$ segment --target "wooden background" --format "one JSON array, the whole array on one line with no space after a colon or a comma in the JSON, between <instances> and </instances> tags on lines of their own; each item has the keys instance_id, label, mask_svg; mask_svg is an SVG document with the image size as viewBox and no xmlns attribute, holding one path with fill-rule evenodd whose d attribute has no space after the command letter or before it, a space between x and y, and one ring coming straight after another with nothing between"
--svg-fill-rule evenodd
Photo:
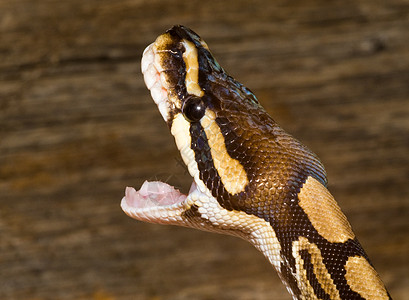
<instances>
[{"instance_id":1,"label":"wooden background","mask_svg":"<svg viewBox=\"0 0 409 300\"><path fill-rule=\"evenodd\" d=\"M408 0L282 1L192 1L124 0L115 1L83 0L60 1L0 0L0 299L290 299L275 272L260 253L240 239L181 228L144 224L128 218L118 207L126 185L139 187L145 179L162 179L187 190L191 180L179 163L179 155L167 128L144 86L140 68L142 50L165 30L175 24L183 24L192 28L205 39L222 66L240 81L253 90L265 107L284 128L306 144L319 155L327 168L330 189L351 222L355 231L394 298L409 299L409 6Z\"/></svg>"}]
</instances>

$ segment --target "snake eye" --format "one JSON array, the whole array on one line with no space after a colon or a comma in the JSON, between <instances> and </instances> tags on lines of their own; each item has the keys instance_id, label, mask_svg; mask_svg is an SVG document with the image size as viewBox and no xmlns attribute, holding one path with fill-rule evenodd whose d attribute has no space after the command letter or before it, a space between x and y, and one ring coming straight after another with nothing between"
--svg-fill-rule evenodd
<instances>
[{"instance_id":1,"label":"snake eye","mask_svg":"<svg viewBox=\"0 0 409 300\"><path fill-rule=\"evenodd\" d=\"M193 96L187 98L184 102L182 107L182 111L184 115L188 120L192 122L196 122L198 121L204 116L206 108L201 98Z\"/></svg>"}]
</instances>

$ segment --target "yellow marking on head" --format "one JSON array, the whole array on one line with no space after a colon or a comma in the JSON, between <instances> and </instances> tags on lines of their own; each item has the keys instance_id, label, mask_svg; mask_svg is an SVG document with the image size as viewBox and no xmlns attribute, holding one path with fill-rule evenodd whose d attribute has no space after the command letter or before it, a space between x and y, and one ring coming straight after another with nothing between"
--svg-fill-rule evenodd
<instances>
[{"instance_id":1,"label":"yellow marking on head","mask_svg":"<svg viewBox=\"0 0 409 300\"><path fill-rule=\"evenodd\" d=\"M387 292L384 285L379 276L375 270L364 257L360 256L349 257L345 266L346 272L345 277L349 286L352 290L356 292L365 299L389 299Z\"/></svg>"},{"instance_id":2,"label":"yellow marking on head","mask_svg":"<svg viewBox=\"0 0 409 300\"><path fill-rule=\"evenodd\" d=\"M292 253L296 261L296 267L299 287L301 291L307 292L307 295L315 295L315 294L311 285L307 278L307 271L304 265L304 261L301 257L300 252L302 250L307 250L311 257L311 263L313 267L313 271L316 277L322 288L330 297L333 300L341 299L338 291L323 261L322 255L320 250L316 244L309 242L307 238L301 236L298 241L294 241L292 247Z\"/></svg>"},{"instance_id":3,"label":"yellow marking on head","mask_svg":"<svg viewBox=\"0 0 409 300\"><path fill-rule=\"evenodd\" d=\"M298 196L299 200L299 204L307 215L312 224L321 236L330 242L334 243L336 242L341 243L345 242L349 239L353 239L355 236L348 221L337 204L335 200L328 190L318 181L312 177L308 177L301 190Z\"/></svg>"},{"instance_id":4,"label":"yellow marking on head","mask_svg":"<svg viewBox=\"0 0 409 300\"><path fill-rule=\"evenodd\" d=\"M198 185L204 184L199 178L199 172L194 152L191 148L190 123L186 119L181 112L174 117L171 127L171 132L175 139L175 142L183 160L185 164L188 168L190 174Z\"/></svg>"},{"instance_id":5,"label":"yellow marking on head","mask_svg":"<svg viewBox=\"0 0 409 300\"><path fill-rule=\"evenodd\" d=\"M169 33L165 33L159 36L158 36L152 46L152 51L154 56L152 63L158 74L155 76L158 76L156 82L161 85L162 89L166 90L166 98L164 98L162 106L167 106L162 108L166 112L165 116L167 117L168 111L175 108L181 109L182 105L182 101L181 100L175 91L174 86L174 76L172 73L168 74L169 69L168 64L176 59L170 50L174 47L175 39ZM158 99L154 99L156 103ZM161 111L161 106L159 108Z\"/></svg>"},{"instance_id":6,"label":"yellow marking on head","mask_svg":"<svg viewBox=\"0 0 409 300\"><path fill-rule=\"evenodd\" d=\"M216 116L214 112L210 110L206 110L205 116L201 120L201 124L205 131L211 151L212 158L216 169L226 190L233 195L242 192L249 183L246 172L238 160L232 158L228 153L226 148L225 141L220 129L215 120Z\"/></svg>"},{"instance_id":7,"label":"yellow marking on head","mask_svg":"<svg viewBox=\"0 0 409 300\"><path fill-rule=\"evenodd\" d=\"M169 49L169 45L173 43L173 39L171 35L169 33L165 33L159 36L158 36L153 45L153 46L156 51L160 51L167 50Z\"/></svg>"},{"instance_id":8,"label":"yellow marking on head","mask_svg":"<svg viewBox=\"0 0 409 300\"><path fill-rule=\"evenodd\" d=\"M196 46L191 42L183 39L182 43L185 47L185 51L183 54L183 59L185 63L186 67L186 72L185 83L188 94L194 95L201 98L204 94L204 92L201 88L198 82L199 76L199 72L198 55Z\"/></svg>"}]
</instances>

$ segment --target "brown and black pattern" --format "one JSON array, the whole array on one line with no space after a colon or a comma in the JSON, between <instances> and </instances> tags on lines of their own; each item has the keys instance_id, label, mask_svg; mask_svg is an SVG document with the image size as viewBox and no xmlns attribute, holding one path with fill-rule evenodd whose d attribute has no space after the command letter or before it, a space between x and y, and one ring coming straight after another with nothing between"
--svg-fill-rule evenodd
<instances>
[{"instance_id":1,"label":"brown and black pattern","mask_svg":"<svg viewBox=\"0 0 409 300\"><path fill-rule=\"evenodd\" d=\"M353 290L347 281L345 265L350 257L360 257L369 262L368 258L357 239L353 237L337 242L331 242L314 226L310 216L300 205L299 193L309 184L308 178L316 179L317 184L326 187L327 180L324 168L316 155L294 138L282 130L261 106L253 93L224 72L199 37L192 31L182 26L175 26L167 32L172 38L171 42L164 46L169 52L168 73L172 82L170 92L183 103L189 99L185 85L186 67L182 58L183 49L180 42L186 40L193 42L197 50L197 58L199 66L199 74L198 83L205 94L201 98L201 102L205 109L213 112L216 117L215 121L223 136L228 156L239 162L247 174L248 183L239 193L231 194L226 188L212 158L211 150L206 133L200 122L193 120L190 125L191 148L194 152L201 179L221 206L229 211L241 211L265 220L271 225L281 246L282 261L281 266L281 276L296 297L301 298L306 297L301 290L297 277L297 266L306 272L307 284L311 286L314 294L310 298L329 299L336 299L338 296L330 294L331 288L320 283L325 276L327 281L332 282L341 299L364 299L362 290ZM319 254L302 249L294 254L294 246L301 237L306 238L308 244L318 248ZM314 262L318 255L329 274L316 273ZM173 116L181 112L181 108L172 107L168 123L171 128ZM321 215L325 222L325 211ZM316 201L313 197L307 201Z\"/></svg>"}]
</instances>

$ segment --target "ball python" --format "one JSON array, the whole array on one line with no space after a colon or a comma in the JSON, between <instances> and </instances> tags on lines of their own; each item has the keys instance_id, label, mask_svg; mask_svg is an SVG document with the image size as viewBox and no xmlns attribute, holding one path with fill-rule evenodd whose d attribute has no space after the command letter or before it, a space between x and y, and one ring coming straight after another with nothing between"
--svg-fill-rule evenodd
<instances>
[{"instance_id":1,"label":"ball python","mask_svg":"<svg viewBox=\"0 0 409 300\"><path fill-rule=\"evenodd\" d=\"M145 83L163 118L169 127L182 158L193 180L189 193L183 194L175 188L163 182L144 182L139 191L127 186L121 205L124 212L132 218L152 223L177 225L237 236L248 241L261 251L275 269L293 299L392 299L354 234L346 217L328 190L326 172L318 157L305 146L281 128L265 110L251 91L226 73L212 55L207 44L193 31L183 26L174 26L156 39L143 53L141 67Z\"/></svg>"}]
</instances>

